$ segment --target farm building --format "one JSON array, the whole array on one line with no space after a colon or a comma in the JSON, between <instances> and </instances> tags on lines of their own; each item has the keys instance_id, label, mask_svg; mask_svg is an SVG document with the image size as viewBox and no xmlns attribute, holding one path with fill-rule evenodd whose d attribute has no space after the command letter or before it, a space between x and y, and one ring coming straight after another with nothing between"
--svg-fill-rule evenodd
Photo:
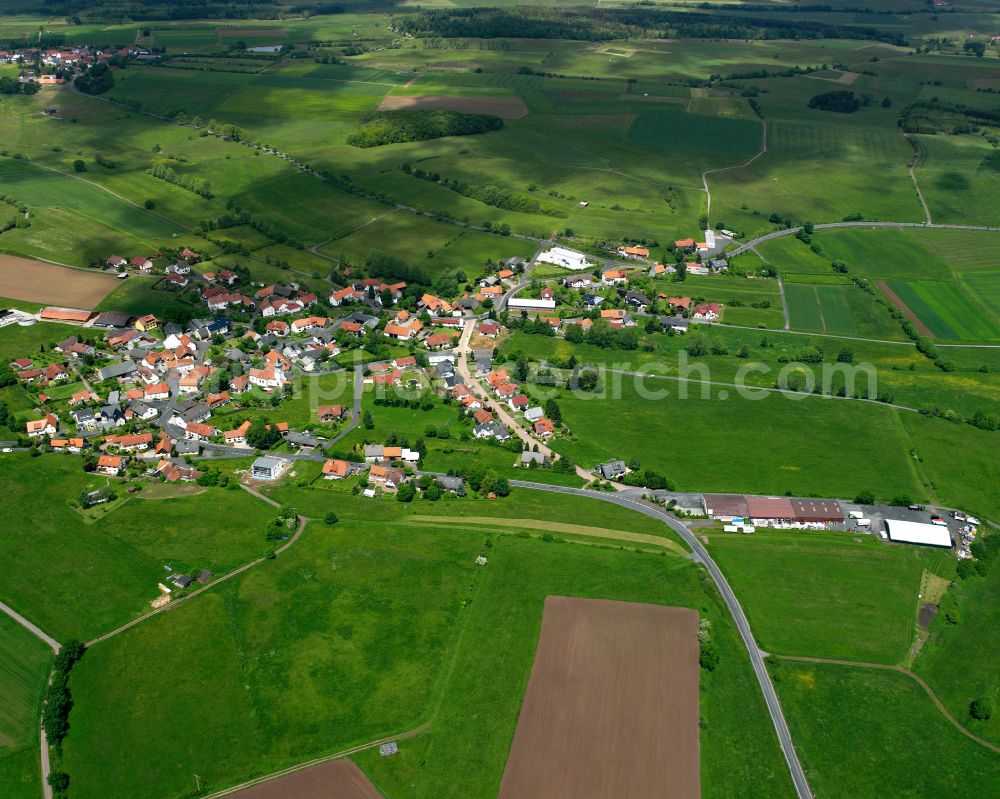
<instances>
[{"instance_id":1,"label":"farm building","mask_svg":"<svg viewBox=\"0 0 1000 799\"><path fill-rule=\"evenodd\" d=\"M591 263L587 261L586 256L581 253L560 247L554 247L542 253L536 258L536 262L548 263L576 271L588 269L592 267Z\"/></svg>"},{"instance_id":2,"label":"farm building","mask_svg":"<svg viewBox=\"0 0 1000 799\"><path fill-rule=\"evenodd\" d=\"M898 542L950 548L953 544L949 530L946 526L901 520L886 519L885 524L887 533L890 540Z\"/></svg>"},{"instance_id":3,"label":"farm building","mask_svg":"<svg viewBox=\"0 0 1000 799\"><path fill-rule=\"evenodd\" d=\"M844 513L839 503L834 500L812 499L797 499L786 497L774 497L725 494L704 494L704 507L706 515L714 519L729 522L735 519L750 519L762 521L809 523L841 523L844 519Z\"/></svg>"},{"instance_id":4,"label":"farm building","mask_svg":"<svg viewBox=\"0 0 1000 799\"><path fill-rule=\"evenodd\" d=\"M83 324L90 320L93 315L92 311L68 308L56 307L46 307L40 311L39 318L46 321L54 321L71 322Z\"/></svg>"}]
</instances>

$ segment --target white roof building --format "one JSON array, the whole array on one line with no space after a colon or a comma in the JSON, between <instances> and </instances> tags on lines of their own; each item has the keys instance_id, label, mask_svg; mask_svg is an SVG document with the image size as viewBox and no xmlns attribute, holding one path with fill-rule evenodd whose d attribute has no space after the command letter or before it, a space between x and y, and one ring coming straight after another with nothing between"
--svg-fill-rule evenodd
<instances>
[{"instance_id":1,"label":"white roof building","mask_svg":"<svg viewBox=\"0 0 1000 799\"><path fill-rule=\"evenodd\" d=\"M952 544L951 536L947 527L938 525L908 521L886 519L885 524L889 539L893 541L950 548Z\"/></svg>"},{"instance_id":2,"label":"white roof building","mask_svg":"<svg viewBox=\"0 0 1000 799\"><path fill-rule=\"evenodd\" d=\"M509 300L507 305L508 309L539 310L555 310L555 299L543 299L513 298Z\"/></svg>"},{"instance_id":3,"label":"white roof building","mask_svg":"<svg viewBox=\"0 0 1000 799\"><path fill-rule=\"evenodd\" d=\"M567 268L575 271L589 269L594 265L587 261L586 256L581 253L560 247L554 247L542 253L536 258L536 262L548 263Z\"/></svg>"}]
</instances>

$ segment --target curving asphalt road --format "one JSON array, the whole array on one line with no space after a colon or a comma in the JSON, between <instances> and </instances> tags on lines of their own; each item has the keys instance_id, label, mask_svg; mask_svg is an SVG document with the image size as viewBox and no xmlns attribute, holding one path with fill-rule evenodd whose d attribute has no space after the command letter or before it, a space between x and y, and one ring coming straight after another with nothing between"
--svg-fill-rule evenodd
<instances>
[{"instance_id":1,"label":"curving asphalt road","mask_svg":"<svg viewBox=\"0 0 1000 799\"><path fill-rule=\"evenodd\" d=\"M743 609L723 574L700 541L689 529L660 508L637 497L618 493L608 493L516 480L510 480L512 485L525 488L588 497L608 502L636 511L665 523L691 547L697 559L704 564L724 601L746 647L756 676L761 688L779 743L788 765L791 777L799 799L812 799L812 794L806 776L799 760L778 698L763 661L764 654L757 646Z\"/></svg>"}]
</instances>

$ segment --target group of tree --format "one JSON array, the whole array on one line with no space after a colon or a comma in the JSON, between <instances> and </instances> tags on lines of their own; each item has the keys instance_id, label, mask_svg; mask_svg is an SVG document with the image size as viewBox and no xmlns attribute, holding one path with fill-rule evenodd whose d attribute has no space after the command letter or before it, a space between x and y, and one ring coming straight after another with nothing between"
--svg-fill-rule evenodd
<instances>
[{"instance_id":1,"label":"group of tree","mask_svg":"<svg viewBox=\"0 0 1000 799\"><path fill-rule=\"evenodd\" d=\"M394 30L417 37L502 39L506 38L565 39L581 41L606 41L614 39L659 38L738 39L742 40L805 39L841 38L882 41L905 46L906 40L899 34L864 26L831 24L814 20L771 17L748 17L729 14L655 8L652 3L638 3L624 8L567 9L522 7L506 9L474 8L433 10L392 20Z\"/></svg>"},{"instance_id":2,"label":"group of tree","mask_svg":"<svg viewBox=\"0 0 1000 799\"><path fill-rule=\"evenodd\" d=\"M81 92L92 95L102 94L112 88L114 84L114 77L111 69L106 63L96 63L86 72L77 77L74 82L74 86Z\"/></svg>"},{"instance_id":3,"label":"group of tree","mask_svg":"<svg viewBox=\"0 0 1000 799\"><path fill-rule=\"evenodd\" d=\"M347 139L347 143L356 147L367 148L396 143L420 141L449 136L480 134L502 128L504 123L500 117L483 114L469 114L447 109L421 109L412 111L390 111L376 112Z\"/></svg>"},{"instance_id":4,"label":"group of tree","mask_svg":"<svg viewBox=\"0 0 1000 799\"><path fill-rule=\"evenodd\" d=\"M808 107L812 109L843 113L852 113L858 111L862 106L862 101L850 90L836 90L813 96L808 102Z\"/></svg>"},{"instance_id":5,"label":"group of tree","mask_svg":"<svg viewBox=\"0 0 1000 799\"><path fill-rule=\"evenodd\" d=\"M208 180L204 178L191 178L177 174L173 168L161 163L157 163L150 167L149 172L152 176L191 191L207 199L211 199L213 196L210 190L210 185Z\"/></svg>"},{"instance_id":6,"label":"group of tree","mask_svg":"<svg viewBox=\"0 0 1000 799\"><path fill-rule=\"evenodd\" d=\"M22 82L15 78L8 76L4 76L0 78L0 94L7 95L33 95L39 91L40 85L34 81L30 81Z\"/></svg>"},{"instance_id":7,"label":"group of tree","mask_svg":"<svg viewBox=\"0 0 1000 799\"><path fill-rule=\"evenodd\" d=\"M42 725L49 744L59 749L69 729L69 716L73 703L68 683L69 675L74 665L84 655L85 645L74 638L65 642L60 649L54 661L54 671L45 693L42 716Z\"/></svg>"}]
</instances>

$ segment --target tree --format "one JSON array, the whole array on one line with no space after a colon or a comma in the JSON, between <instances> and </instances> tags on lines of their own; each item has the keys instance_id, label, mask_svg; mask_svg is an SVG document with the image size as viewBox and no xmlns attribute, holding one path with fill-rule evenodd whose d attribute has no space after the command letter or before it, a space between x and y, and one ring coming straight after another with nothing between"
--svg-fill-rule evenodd
<instances>
[{"instance_id":1,"label":"tree","mask_svg":"<svg viewBox=\"0 0 1000 799\"><path fill-rule=\"evenodd\" d=\"M975 562L968 560L961 560L957 566L957 574L960 579L965 580L977 574Z\"/></svg>"},{"instance_id":2,"label":"tree","mask_svg":"<svg viewBox=\"0 0 1000 799\"><path fill-rule=\"evenodd\" d=\"M546 401L544 408L545 415L556 425L560 425L562 422L561 410L558 404L554 398L551 398Z\"/></svg>"},{"instance_id":3,"label":"tree","mask_svg":"<svg viewBox=\"0 0 1000 799\"><path fill-rule=\"evenodd\" d=\"M365 429L374 429L374 419L371 411L366 410L363 415L363 419L362 422Z\"/></svg>"},{"instance_id":4,"label":"tree","mask_svg":"<svg viewBox=\"0 0 1000 799\"><path fill-rule=\"evenodd\" d=\"M81 159L76 159L73 164L75 172L79 173L86 172L87 170L85 162Z\"/></svg>"},{"instance_id":5,"label":"tree","mask_svg":"<svg viewBox=\"0 0 1000 799\"><path fill-rule=\"evenodd\" d=\"M709 641L702 644L699 649L699 665L705 670L710 672L715 670L720 660L720 656L715 644Z\"/></svg>"},{"instance_id":6,"label":"tree","mask_svg":"<svg viewBox=\"0 0 1000 799\"><path fill-rule=\"evenodd\" d=\"M416 490L412 483L404 483L397 489L396 496L397 501L404 503L408 503L412 501L416 494Z\"/></svg>"},{"instance_id":7,"label":"tree","mask_svg":"<svg viewBox=\"0 0 1000 799\"><path fill-rule=\"evenodd\" d=\"M853 350L847 347L841 349L837 356L837 362L842 363L850 364L854 363L855 356Z\"/></svg>"},{"instance_id":8,"label":"tree","mask_svg":"<svg viewBox=\"0 0 1000 799\"><path fill-rule=\"evenodd\" d=\"M975 719L983 721L987 720L992 717L993 707L992 700L988 697L981 697L972 701L969 707L969 713Z\"/></svg>"},{"instance_id":9,"label":"tree","mask_svg":"<svg viewBox=\"0 0 1000 799\"><path fill-rule=\"evenodd\" d=\"M275 426L269 426L264 419L259 419L254 422L248 430L246 437L247 443L251 448L265 450L269 449L281 438Z\"/></svg>"},{"instance_id":10,"label":"tree","mask_svg":"<svg viewBox=\"0 0 1000 799\"><path fill-rule=\"evenodd\" d=\"M584 339L584 332L582 327L577 324L571 324L566 326L565 331L565 340L570 343L582 343Z\"/></svg>"},{"instance_id":11,"label":"tree","mask_svg":"<svg viewBox=\"0 0 1000 799\"><path fill-rule=\"evenodd\" d=\"M324 521L327 525L335 525L338 521L338 516L333 512L331 511L325 514Z\"/></svg>"},{"instance_id":12,"label":"tree","mask_svg":"<svg viewBox=\"0 0 1000 799\"><path fill-rule=\"evenodd\" d=\"M56 794L64 793L67 791L70 781L70 777L66 772L53 770L48 776L48 784Z\"/></svg>"},{"instance_id":13,"label":"tree","mask_svg":"<svg viewBox=\"0 0 1000 799\"><path fill-rule=\"evenodd\" d=\"M859 504L866 505L875 505L875 497L872 491L861 491L855 498L854 501Z\"/></svg>"},{"instance_id":14,"label":"tree","mask_svg":"<svg viewBox=\"0 0 1000 799\"><path fill-rule=\"evenodd\" d=\"M431 484L423 493L424 498L430 501L438 501L441 497L441 490L436 482L432 482Z\"/></svg>"}]
</instances>

